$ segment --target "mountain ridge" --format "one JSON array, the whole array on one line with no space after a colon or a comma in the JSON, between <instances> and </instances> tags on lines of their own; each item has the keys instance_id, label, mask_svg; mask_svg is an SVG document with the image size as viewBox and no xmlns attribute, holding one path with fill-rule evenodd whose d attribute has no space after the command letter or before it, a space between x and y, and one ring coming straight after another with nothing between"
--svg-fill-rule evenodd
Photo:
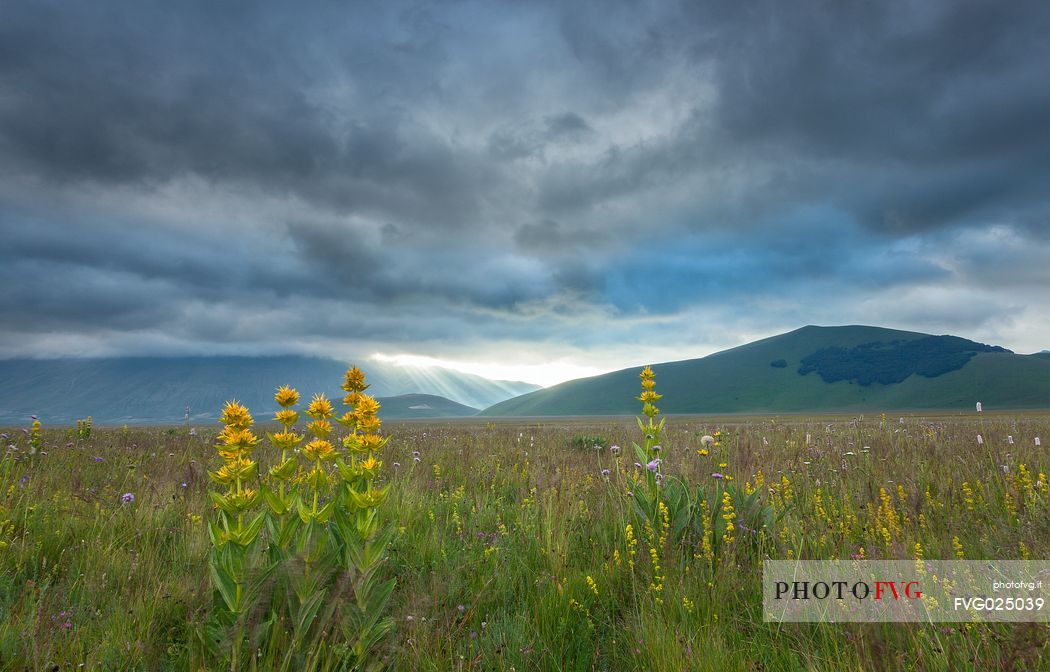
<instances>
[{"instance_id":1,"label":"mountain ridge","mask_svg":"<svg viewBox=\"0 0 1050 672\"><path fill-rule=\"evenodd\" d=\"M421 418L419 419L466 417L476 415L480 409L464 405L437 395L411 393L389 397L380 397L376 399L381 405L380 415L386 420L395 420Z\"/></svg>"},{"instance_id":2,"label":"mountain ridge","mask_svg":"<svg viewBox=\"0 0 1050 672\"><path fill-rule=\"evenodd\" d=\"M225 399L238 398L261 418L273 408L273 392L279 385L294 385L306 399L319 391L338 401L343 395L339 387L348 363L323 357L285 356L246 357L230 356L193 356L189 357L137 357L122 358L0 359L0 423L21 424L34 414L49 422L68 423L90 414L100 424L183 422L187 405L191 422L214 420ZM431 394L475 410L540 387L516 381L496 381L447 369L397 366L392 364L358 360L371 385L369 392L378 397L394 397L406 394Z\"/></svg>"},{"instance_id":3,"label":"mountain ridge","mask_svg":"<svg viewBox=\"0 0 1050 672\"><path fill-rule=\"evenodd\" d=\"M657 391L666 396L657 404L665 413L746 413L968 408L981 399L986 407L1041 408L1050 406L1050 358L1018 354L953 336L940 336L864 325L824 326L808 325L789 332L740 345L699 358L675 360L651 365L657 376ZM640 365L592 377L573 380L501 402L480 412L481 416L634 415L639 410L637 377ZM948 365L962 365L929 378L916 372L889 386L875 381L865 386L849 379L827 383L820 375L799 373L803 359L827 348L840 348L846 353L888 349L891 356L884 358L893 364L895 347L905 358L909 350L923 350L920 339L935 339L929 343L961 341L970 344L964 362L948 361ZM944 361L936 360L932 369L945 368ZM946 353L933 348L937 357Z\"/></svg>"}]
</instances>

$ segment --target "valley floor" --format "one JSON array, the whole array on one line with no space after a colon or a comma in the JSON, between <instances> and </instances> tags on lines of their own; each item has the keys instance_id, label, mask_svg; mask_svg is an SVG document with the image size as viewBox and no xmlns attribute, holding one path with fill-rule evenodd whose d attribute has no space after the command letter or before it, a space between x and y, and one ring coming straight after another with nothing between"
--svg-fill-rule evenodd
<instances>
[{"instance_id":1,"label":"valley floor","mask_svg":"<svg viewBox=\"0 0 1050 672\"><path fill-rule=\"evenodd\" d=\"M398 531L382 571L397 580L390 611L396 625L381 649L382 662L397 670L669 670L1050 669L1050 628L1045 624L772 624L761 621L761 567L765 558L1050 558L1049 414L968 414L883 416L669 417L659 464L667 482L683 485L690 504L652 525L639 518L628 495L642 474L631 444L643 442L634 418L496 419L389 423L382 472L392 491L382 510ZM224 649L200 641L214 598L208 572L209 471L220 465L213 448L217 427L98 429L83 439L72 430L44 428L39 454L30 455L27 434L8 429L0 479L0 669L215 669L224 666ZM724 500L734 503L735 533L726 534ZM705 434L719 439L701 454Z\"/></svg>"}]
</instances>

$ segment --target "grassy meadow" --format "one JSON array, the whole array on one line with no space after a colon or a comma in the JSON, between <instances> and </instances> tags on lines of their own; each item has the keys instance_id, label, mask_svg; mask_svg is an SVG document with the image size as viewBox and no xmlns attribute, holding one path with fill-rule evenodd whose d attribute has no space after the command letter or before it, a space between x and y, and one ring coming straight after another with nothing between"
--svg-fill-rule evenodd
<instances>
[{"instance_id":1,"label":"grassy meadow","mask_svg":"<svg viewBox=\"0 0 1050 672\"><path fill-rule=\"evenodd\" d=\"M391 486L380 511L395 532L378 573L397 582L386 611L393 624L370 663L399 670L859 670L1050 669L1050 628L1045 624L772 624L761 621L761 567L764 558L1050 558L1049 415L971 413L957 416L668 417L657 455L666 503L646 517L627 493L645 485L646 470L632 446L644 439L635 418L408 422L385 424L380 482ZM216 515L208 472L219 468L216 427L93 428L88 437L72 428L47 427L46 417L35 456L23 428L7 428L0 480L0 670L208 670L230 668L229 652L204 627L217 602L209 572L209 520ZM256 641L249 627L240 669L272 669L278 656ZM338 645L321 655L282 659L286 669L341 669ZM332 593L333 608L322 613L322 638L334 632L347 597ZM260 462L273 464L278 450L264 443L255 453ZM250 409L263 419L274 409Z\"/></svg>"}]
</instances>

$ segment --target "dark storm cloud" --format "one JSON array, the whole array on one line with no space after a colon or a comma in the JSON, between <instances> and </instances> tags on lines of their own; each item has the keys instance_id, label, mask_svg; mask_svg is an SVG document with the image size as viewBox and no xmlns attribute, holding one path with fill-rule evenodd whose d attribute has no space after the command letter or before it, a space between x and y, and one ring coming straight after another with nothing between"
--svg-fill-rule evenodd
<instances>
[{"instance_id":1,"label":"dark storm cloud","mask_svg":"<svg viewBox=\"0 0 1050 672\"><path fill-rule=\"evenodd\" d=\"M989 323L1050 326L1030 300L1046 281L1050 208L1050 91L1044 72L1050 57L1050 9L1040 2L756 3L338 3L87 3L0 3L0 276L1 354L40 352L36 337L106 333L141 339L144 348L295 347L288 339L306 324L317 339L457 347L488 341L565 341L585 348L634 337L647 318L678 320L686 335L697 311L715 311L742 331L898 315L898 326L947 325L965 332ZM905 295L918 308L894 312L889 297Z\"/></svg>"},{"instance_id":2,"label":"dark storm cloud","mask_svg":"<svg viewBox=\"0 0 1050 672\"><path fill-rule=\"evenodd\" d=\"M429 70L430 49L405 49L390 38L370 36L360 23L328 6L309 16L274 3L265 11L252 11L249 5L214 7L206 3L182 5L178 10L149 3L116 9L39 3L11 9L0 31L0 42L6 45L0 63L2 144L6 157L4 168L54 181L155 184L190 174L214 182L292 195L342 211L378 211L405 218L457 225L475 213L476 189L486 181L483 171L455 152L448 139L429 133L412 120L405 92L427 84L413 81L417 69Z\"/></svg>"},{"instance_id":3,"label":"dark storm cloud","mask_svg":"<svg viewBox=\"0 0 1050 672\"><path fill-rule=\"evenodd\" d=\"M1038 195L1040 179L1050 171L1050 135L1046 122L1050 98L1043 65L1050 59L1050 44L1043 38L1050 27L1050 11L1040 2L1020 2L1007 7L987 2L929 3L834 3L821 5L821 12L805 12L781 3L767 3L759 21L753 8L738 4L714 20L723 22L701 51L718 53L718 126L738 145L760 153L786 154L826 161L830 172L843 169L843 177L864 181L851 186L832 181L846 191L835 198L869 226L897 233L961 223L965 217Z\"/></svg>"}]
</instances>

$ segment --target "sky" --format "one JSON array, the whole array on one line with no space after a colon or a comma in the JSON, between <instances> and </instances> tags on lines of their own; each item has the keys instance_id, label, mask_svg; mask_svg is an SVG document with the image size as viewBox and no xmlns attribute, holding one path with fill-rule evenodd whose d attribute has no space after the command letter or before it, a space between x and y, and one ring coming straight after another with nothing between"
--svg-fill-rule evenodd
<instances>
[{"instance_id":1,"label":"sky","mask_svg":"<svg viewBox=\"0 0 1050 672\"><path fill-rule=\"evenodd\" d=\"M438 363L474 373L544 383L640 364L694 357L810 324L867 324L962 336L1028 353L1050 347L1050 4L1036 1L738 2L275 2L0 2L0 357L300 353Z\"/></svg>"}]
</instances>

